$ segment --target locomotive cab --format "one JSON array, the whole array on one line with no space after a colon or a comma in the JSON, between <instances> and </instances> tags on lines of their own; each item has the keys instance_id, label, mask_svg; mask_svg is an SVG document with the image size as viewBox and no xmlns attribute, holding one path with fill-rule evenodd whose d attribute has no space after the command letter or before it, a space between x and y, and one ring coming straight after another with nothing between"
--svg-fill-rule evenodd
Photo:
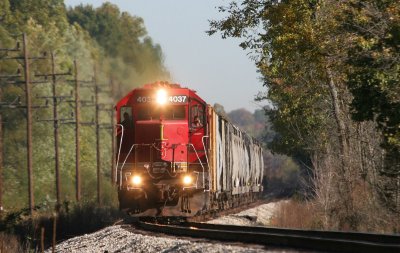
<instances>
[{"instance_id":1,"label":"locomotive cab","mask_svg":"<svg viewBox=\"0 0 400 253\"><path fill-rule=\"evenodd\" d=\"M133 90L117 104L117 138L116 171L120 208L144 215L160 214L163 209L163 215L180 215L204 208L203 206L195 207L190 205L191 200L196 194L204 192L207 187L209 167L207 157L207 131L208 127L206 114L207 104L193 91L175 84L155 83ZM170 213L164 213L169 206L174 207ZM176 208L180 204L180 208Z\"/></svg>"}]
</instances>

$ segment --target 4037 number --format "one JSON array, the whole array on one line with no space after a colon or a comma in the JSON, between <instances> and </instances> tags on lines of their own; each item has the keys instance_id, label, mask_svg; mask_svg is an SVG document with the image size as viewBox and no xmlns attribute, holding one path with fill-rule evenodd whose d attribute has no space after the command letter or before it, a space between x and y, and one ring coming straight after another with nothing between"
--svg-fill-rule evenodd
<instances>
[{"instance_id":1,"label":"4037 number","mask_svg":"<svg viewBox=\"0 0 400 253\"><path fill-rule=\"evenodd\" d=\"M152 98L148 96L139 96L138 98L137 96L136 102L139 103L147 103L152 102Z\"/></svg>"},{"instance_id":2,"label":"4037 number","mask_svg":"<svg viewBox=\"0 0 400 253\"><path fill-rule=\"evenodd\" d=\"M168 101L170 103L186 103L187 101L187 96L183 95L178 95L174 96L169 96ZM139 103L150 103L155 101L155 99L149 96L139 96L136 98L136 102Z\"/></svg>"},{"instance_id":3,"label":"4037 number","mask_svg":"<svg viewBox=\"0 0 400 253\"><path fill-rule=\"evenodd\" d=\"M183 96L182 95L178 96L170 96L168 101L171 103L185 103L187 99L187 96Z\"/></svg>"}]
</instances>

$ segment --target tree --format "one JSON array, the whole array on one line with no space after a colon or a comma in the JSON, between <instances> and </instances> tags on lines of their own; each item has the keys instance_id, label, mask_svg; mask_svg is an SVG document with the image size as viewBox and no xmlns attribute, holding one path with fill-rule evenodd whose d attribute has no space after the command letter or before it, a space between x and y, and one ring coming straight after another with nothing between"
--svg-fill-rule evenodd
<instances>
[{"instance_id":1,"label":"tree","mask_svg":"<svg viewBox=\"0 0 400 253\"><path fill-rule=\"evenodd\" d=\"M352 67L348 74L349 77L348 84L354 97L351 105L353 109L353 118L358 121L374 120L383 134L383 147L387 150L386 161L386 166L383 172L389 176L398 177L400 173L400 64L400 52L399 48L400 44L400 7L398 1L352 1L353 8L348 7L343 23L348 35L352 37L353 42L352 46L349 50L349 63Z\"/></svg>"},{"instance_id":2,"label":"tree","mask_svg":"<svg viewBox=\"0 0 400 253\"><path fill-rule=\"evenodd\" d=\"M71 24L77 23L86 30L104 50L107 57L110 62L110 66L115 74L123 83L125 88L123 92L126 92L132 88L132 80L136 79L139 83L152 82L158 79L169 79L169 74L166 70L163 64L163 54L160 46L153 43L152 39L148 36L142 18L133 16L126 12L121 13L117 6L110 3L104 3L101 7L95 8L90 5L80 5L68 10L68 19Z\"/></svg>"},{"instance_id":3,"label":"tree","mask_svg":"<svg viewBox=\"0 0 400 253\"><path fill-rule=\"evenodd\" d=\"M28 33L30 56L41 56L43 52L54 52L56 56L56 72L69 72L72 68L75 58L79 64L79 79L90 81L93 77L93 67L97 66L98 74L97 79L100 84L109 84L112 73L115 85L122 82L121 93L133 88L133 83L139 83L169 76L164 66L161 47L153 42L147 34L141 18L122 13L115 5L105 4L97 10L89 6L67 11L62 0L36 0L30 1L0 0L0 47L12 48L20 38L14 34ZM4 206L7 210L27 207L27 188L26 163L24 151L26 147L25 132L25 119L23 110L12 110L1 108L2 120L8 122L4 126L4 189L7 189L4 198ZM33 151L35 204L52 209L55 201L53 136L51 123L33 120ZM95 199L96 173L92 165L96 163L95 154L95 135L92 127L81 127L81 152L82 200L89 201ZM74 129L62 124L60 134L60 155L62 186L62 200L73 201L75 193L74 185L75 177L74 171L75 161L69 158L75 152ZM110 177L111 152L110 141L111 135L104 133L101 137L102 177ZM14 101L20 95L22 105L25 101L23 89L17 85L6 84L2 83L2 102ZM50 73L50 59L31 60L31 80L39 80L34 74ZM32 85L33 105L42 105L46 102L38 97L51 95L49 84ZM116 198L109 179L104 178L102 182L103 194L103 204L111 204ZM19 65L16 61L0 61L0 74L15 74ZM51 107L34 110L34 119L52 119ZM58 95L71 95L71 86L66 84L65 78L59 77ZM71 108L68 103L60 103L58 108L60 118L70 118ZM88 122L93 119L94 107L82 107L81 112L82 121ZM100 103L108 104L117 101L111 95L101 93ZM89 98L93 96L93 90L82 87L81 98ZM100 117L101 123L110 122L109 113L102 113ZM80 22L71 22L66 16L73 13ZM115 47L109 43L115 43Z\"/></svg>"},{"instance_id":4,"label":"tree","mask_svg":"<svg viewBox=\"0 0 400 253\"><path fill-rule=\"evenodd\" d=\"M223 38L232 37L242 38L241 47L250 51L264 79L264 85L268 87L268 92L260 99L267 99L274 105L267 113L276 133L269 147L276 152L288 154L296 157L305 168L314 168L311 173L320 173L324 175L311 178L316 193L328 185L314 178L327 179L326 174L332 175L329 185L334 185L334 197L324 205L323 210L331 219L330 227L355 229L368 223L362 211L376 205L377 194L381 196L380 200L387 205L391 201L380 189L392 186L393 180L386 181L381 177L376 177L383 164L379 156L385 151L378 145L381 138L385 139L385 131L377 132L375 123L364 117L362 123L351 119L357 104L367 107L362 97L362 92L356 92L357 86L352 80L359 80L358 86L370 85L362 79L368 73L387 81L391 88L397 85L387 77L398 77L390 74L398 70L396 65L384 63L391 68L382 76L382 65L368 65L370 69L364 69L362 73L354 60L363 67L368 60L353 58L353 53L358 53L357 44L365 43L348 27L363 27L356 24L366 22L371 29L377 22L360 15L355 18L354 13L363 13L363 8L370 9L370 3L365 5L360 1L304 0L283 1L265 0L246 0L238 4L235 0L227 7L220 7L220 11L228 14L224 19L216 21L211 21L209 35L220 32ZM376 103L387 110L383 117L385 126L389 126L392 130L399 126L397 119L397 104L384 102L386 96L376 96ZM367 184L370 188L363 193L369 196L369 202L362 204L354 193ZM388 15L388 20L393 20L392 35L381 37L393 42L397 35L398 19ZM377 5L399 14L395 1L378 1ZM381 51L365 47L368 54L385 58L386 46ZM397 93L385 90L387 95L397 97ZM378 13L369 16L379 19Z\"/></svg>"},{"instance_id":5,"label":"tree","mask_svg":"<svg viewBox=\"0 0 400 253\"><path fill-rule=\"evenodd\" d=\"M58 28L62 30L66 29L68 25L66 17L64 2L63 0L9 0L10 4L10 8L16 21L19 25L13 27L21 29L28 23L29 19L33 19L39 24L43 26L48 26L51 22L55 23Z\"/></svg>"}]
</instances>

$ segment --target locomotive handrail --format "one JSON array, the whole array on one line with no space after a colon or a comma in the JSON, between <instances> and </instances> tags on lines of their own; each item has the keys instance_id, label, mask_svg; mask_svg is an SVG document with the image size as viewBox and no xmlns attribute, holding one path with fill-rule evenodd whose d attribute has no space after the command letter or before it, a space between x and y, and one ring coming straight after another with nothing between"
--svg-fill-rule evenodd
<instances>
[{"instance_id":1,"label":"locomotive handrail","mask_svg":"<svg viewBox=\"0 0 400 253\"><path fill-rule=\"evenodd\" d=\"M136 146L145 145L143 144L132 144L132 145L128 153L125 158L124 162L122 163L120 171L121 170L122 172L123 167L124 167L127 160L134 147ZM121 177L120 175L120 188L122 185L122 173L120 173ZM118 171L118 166L117 168L117 173ZM149 143L148 145L150 145Z\"/></svg>"},{"instance_id":2,"label":"locomotive handrail","mask_svg":"<svg viewBox=\"0 0 400 253\"><path fill-rule=\"evenodd\" d=\"M132 144L132 145L121 166L121 170L120 168L121 172L123 168L124 167L127 160L132 151L135 146L151 146L158 150L159 150L155 145L154 143L150 144ZM122 173L120 173L120 185L119 185L121 188L122 184ZM116 172L118 172L118 162L117 165ZM136 162L136 157L135 159L135 164ZM151 173L148 174L151 176ZM147 170L148 172L148 169Z\"/></svg>"},{"instance_id":3,"label":"locomotive handrail","mask_svg":"<svg viewBox=\"0 0 400 253\"><path fill-rule=\"evenodd\" d=\"M117 172L118 174L118 166L120 155L121 150L122 146L122 142L124 133L124 126L121 124L116 124L116 125L121 127L122 128L122 132L121 135L119 148L118 153L116 164L115 171L115 175L118 175ZM117 181L117 176L115 178L115 183L117 183L118 179ZM111 137L114 138L114 137L115 136Z\"/></svg>"},{"instance_id":4,"label":"locomotive handrail","mask_svg":"<svg viewBox=\"0 0 400 253\"><path fill-rule=\"evenodd\" d=\"M156 148L158 147L154 144L156 143L151 143L153 144L147 144L150 145L153 147L155 148L153 149L156 149L158 151L162 151L162 149Z\"/></svg>"},{"instance_id":5,"label":"locomotive handrail","mask_svg":"<svg viewBox=\"0 0 400 253\"><path fill-rule=\"evenodd\" d=\"M203 147L205 151L205 155L207 163L208 169L209 179L210 181L210 166L207 153L208 149L207 151L204 141L205 138L210 138L208 137L210 136L206 135L202 137L202 141ZM210 183L208 189L209 190L204 189L204 191L211 191L210 190Z\"/></svg>"},{"instance_id":6,"label":"locomotive handrail","mask_svg":"<svg viewBox=\"0 0 400 253\"><path fill-rule=\"evenodd\" d=\"M124 166L128 158L134 147L138 145L139 144L132 144L132 145L127 155L126 156L124 161L121 167L121 171Z\"/></svg>"},{"instance_id":7,"label":"locomotive handrail","mask_svg":"<svg viewBox=\"0 0 400 253\"><path fill-rule=\"evenodd\" d=\"M187 144L192 147L195 152L197 159L202 167L203 187L205 190L205 169L203 164L200 158L196 149L192 143ZM120 154L121 150L123 137L124 129L123 125L119 124L116 125L123 127L122 128L122 132L120 142L120 146L118 152L118 156L116 166L116 173L118 176L118 171ZM132 151L135 146L144 145L142 144L132 144L121 166L120 172L123 168L124 167L127 160ZM207 136L203 136L202 141L202 142L205 152L206 153L207 153L207 150L205 148L204 141L204 137L209 137ZM119 187L123 186L122 185L122 173L120 173L120 180ZM206 155L205 153L207 162L208 167L209 169L209 164L207 154ZM154 143L152 144L147 144L155 147Z\"/></svg>"},{"instance_id":8,"label":"locomotive handrail","mask_svg":"<svg viewBox=\"0 0 400 253\"><path fill-rule=\"evenodd\" d=\"M134 147L135 146L139 144L133 144L130 149L127 155L126 156L124 161L121 166L121 172L129 156L132 151L132 150ZM122 173L120 173L120 185L118 186L122 187ZM118 171L118 168L117 169Z\"/></svg>"},{"instance_id":9,"label":"locomotive handrail","mask_svg":"<svg viewBox=\"0 0 400 253\"><path fill-rule=\"evenodd\" d=\"M197 151L192 143L187 144L191 146L192 146L194 151L195 151L195 153L200 164L202 168L203 172L202 175L203 173L203 186L205 189L205 175L204 177L205 170L203 164L200 159L198 155Z\"/></svg>"}]
</instances>

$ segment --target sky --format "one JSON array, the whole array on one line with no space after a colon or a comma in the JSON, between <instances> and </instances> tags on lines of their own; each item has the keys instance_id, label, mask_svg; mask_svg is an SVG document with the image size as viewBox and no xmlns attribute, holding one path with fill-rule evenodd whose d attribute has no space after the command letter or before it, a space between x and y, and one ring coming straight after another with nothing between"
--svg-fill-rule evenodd
<instances>
[{"instance_id":1,"label":"sky","mask_svg":"<svg viewBox=\"0 0 400 253\"><path fill-rule=\"evenodd\" d=\"M163 51L165 64L172 76L171 81L197 91L198 95L204 99L208 104L220 103L227 112L237 109L244 108L250 111L261 108L261 104L253 100L259 91L265 91L254 63L249 58L248 53L238 46L240 41L232 38L224 39L218 34L209 37L205 32L209 29L209 20L220 19L224 16L217 11L217 6L227 5L230 0L108 0L117 5L121 11L126 11L132 15L142 17L149 36L160 45ZM82 4L89 4L97 7L108 1L98 0L64 0L67 7Z\"/></svg>"}]
</instances>

